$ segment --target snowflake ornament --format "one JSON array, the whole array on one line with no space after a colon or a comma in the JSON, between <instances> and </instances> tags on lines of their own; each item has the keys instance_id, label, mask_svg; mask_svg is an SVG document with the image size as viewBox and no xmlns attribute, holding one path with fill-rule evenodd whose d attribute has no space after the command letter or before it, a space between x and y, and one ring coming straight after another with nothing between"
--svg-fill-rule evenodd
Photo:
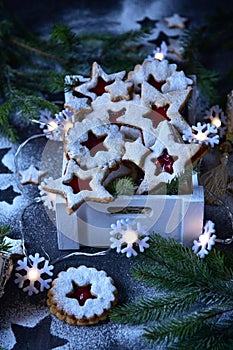
<instances>
[{"instance_id":1,"label":"snowflake ornament","mask_svg":"<svg viewBox=\"0 0 233 350\"><path fill-rule=\"evenodd\" d=\"M60 134L62 138L67 134L68 130L74 126L75 118L75 117L72 111L67 108L56 114L55 114L57 125L58 123L58 129L60 130Z\"/></svg>"},{"instance_id":2,"label":"snowflake ornament","mask_svg":"<svg viewBox=\"0 0 233 350\"><path fill-rule=\"evenodd\" d=\"M201 258L204 258L209 252L212 248L212 247L215 243L216 235L212 233L215 233L214 224L213 222L209 220L205 225L204 227L204 231L199 237L198 241L196 240L194 240L194 244L192 248L195 254Z\"/></svg>"},{"instance_id":3,"label":"snowflake ornament","mask_svg":"<svg viewBox=\"0 0 233 350\"><path fill-rule=\"evenodd\" d=\"M134 249L134 245L138 246L140 252L143 252L145 248L149 248L149 244L146 242L149 240L148 233L145 226L143 226L140 222L136 222L132 220L128 219L120 219L122 220L117 220L116 224L112 224L110 234L113 237L109 238L112 243L110 247L114 250L116 248L117 253L125 253L129 259L132 255L135 256L137 255L137 251Z\"/></svg>"},{"instance_id":4,"label":"snowflake ornament","mask_svg":"<svg viewBox=\"0 0 233 350\"><path fill-rule=\"evenodd\" d=\"M15 283L19 285L19 288L23 288L23 292L27 292L30 297L33 293L37 294L44 291L44 289L49 289L50 287L51 278L45 279L43 278L43 274L51 276L54 274L50 271L55 267L53 265L49 265L49 261L44 258L45 257L40 257L38 253L36 253L35 256L29 255L29 259L33 264L29 264L28 258L26 257L22 260L18 260L18 267L16 267L17 272L22 270L27 273L23 275L19 273L14 274L16 275ZM39 268L42 262L44 262L43 267ZM37 281L38 287L34 285Z\"/></svg>"},{"instance_id":5,"label":"snowflake ornament","mask_svg":"<svg viewBox=\"0 0 233 350\"><path fill-rule=\"evenodd\" d=\"M163 40L162 43L160 47L158 47L154 50L153 51L153 56L149 55L147 57L145 60L146 61L151 61L155 59L157 59L161 61L167 56L168 48L165 42Z\"/></svg>"},{"instance_id":6,"label":"snowflake ornament","mask_svg":"<svg viewBox=\"0 0 233 350\"><path fill-rule=\"evenodd\" d=\"M39 188L41 198L45 206L49 209L55 211L56 209L55 204L56 198L56 194L53 194L55 193L45 191L44 188L47 184L47 183L52 181L54 179L51 177L47 178L45 178L38 187L38 190Z\"/></svg>"},{"instance_id":7,"label":"snowflake ornament","mask_svg":"<svg viewBox=\"0 0 233 350\"><path fill-rule=\"evenodd\" d=\"M183 140L191 143L192 142L202 144L209 145L212 147L219 143L219 135L216 135L218 131L215 125L211 125L210 123L206 124L206 123L201 124L199 121L196 126L193 126L190 128L186 130L182 136Z\"/></svg>"},{"instance_id":8,"label":"snowflake ornament","mask_svg":"<svg viewBox=\"0 0 233 350\"><path fill-rule=\"evenodd\" d=\"M225 116L223 111L218 105L214 105L216 106L212 106L209 110L206 111L206 116L205 114L204 119L210 121L211 125L215 125L219 132L220 139L221 138L226 134L227 116Z\"/></svg>"},{"instance_id":9,"label":"snowflake ornament","mask_svg":"<svg viewBox=\"0 0 233 350\"><path fill-rule=\"evenodd\" d=\"M41 113L39 119L40 128L44 130L43 131L47 138L54 141L61 141L62 139L60 130L58 127L58 121L57 123L56 118L53 117L51 111L47 110L49 109L45 109L41 111Z\"/></svg>"}]
</instances>

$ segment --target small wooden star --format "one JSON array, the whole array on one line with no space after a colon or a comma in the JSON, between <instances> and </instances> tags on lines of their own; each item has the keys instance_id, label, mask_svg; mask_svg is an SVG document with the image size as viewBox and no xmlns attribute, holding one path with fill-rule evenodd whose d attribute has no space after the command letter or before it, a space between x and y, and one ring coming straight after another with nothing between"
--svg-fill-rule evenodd
<instances>
[{"instance_id":1,"label":"small wooden star","mask_svg":"<svg viewBox=\"0 0 233 350\"><path fill-rule=\"evenodd\" d=\"M182 56L184 49L181 45L181 40L179 39L174 39L170 38L168 39L169 43L168 48L168 53L169 53L175 56L176 59L181 60L183 59L183 56Z\"/></svg>"},{"instance_id":2,"label":"small wooden star","mask_svg":"<svg viewBox=\"0 0 233 350\"><path fill-rule=\"evenodd\" d=\"M91 100L95 100L97 96L101 96L105 91L105 87L108 85L112 84L115 80L117 78L123 79L123 76L124 78L126 72L124 71L112 74L108 74L104 72L100 65L95 62L94 62L92 67L92 71L90 80L85 83L82 84L75 88L75 92L76 91L84 96L87 96L91 98Z\"/></svg>"},{"instance_id":3,"label":"small wooden star","mask_svg":"<svg viewBox=\"0 0 233 350\"><path fill-rule=\"evenodd\" d=\"M173 16L169 17L165 17L164 20L168 27L169 28L178 28L183 29L185 28L185 24L188 20L188 18L182 17L178 14L173 14Z\"/></svg>"},{"instance_id":4,"label":"small wooden star","mask_svg":"<svg viewBox=\"0 0 233 350\"><path fill-rule=\"evenodd\" d=\"M21 180L21 184L25 185L26 184L32 183L33 184L39 184L40 180L40 178L46 173L43 171L41 171L37 169L36 168L33 164L29 166L31 167L24 170L19 171L19 175L22 179Z\"/></svg>"}]
</instances>

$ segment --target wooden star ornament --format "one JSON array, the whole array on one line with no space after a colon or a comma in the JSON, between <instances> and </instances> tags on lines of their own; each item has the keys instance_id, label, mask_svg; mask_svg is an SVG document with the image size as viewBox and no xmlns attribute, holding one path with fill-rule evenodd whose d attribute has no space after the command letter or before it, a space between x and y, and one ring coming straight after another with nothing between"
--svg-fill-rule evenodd
<instances>
[{"instance_id":1,"label":"wooden star ornament","mask_svg":"<svg viewBox=\"0 0 233 350\"><path fill-rule=\"evenodd\" d=\"M184 17L182 17L178 14L174 13L171 17L165 17L164 20L168 27L169 28L176 28L183 29L185 28L185 24L188 20L188 18Z\"/></svg>"}]
</instances>

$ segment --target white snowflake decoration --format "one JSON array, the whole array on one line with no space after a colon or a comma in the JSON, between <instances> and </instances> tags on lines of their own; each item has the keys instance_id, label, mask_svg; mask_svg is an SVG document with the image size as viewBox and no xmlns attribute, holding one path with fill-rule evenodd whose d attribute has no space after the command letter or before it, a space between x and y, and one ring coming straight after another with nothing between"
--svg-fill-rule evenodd
<instances>
[{"instance_id":1,"label":"white snowflake decoration","mask_svg":"<svg viewBox=\"0 0 233 350\"><path fill-rule=\"evenodd\" d=\"M27 292L30 297L33 293L37 294L44 291L44 289L49 289L50 287L51 278L47 279L43 279L42 275L45 274L51 276L54 274L50 271L55 267L53 265L49 265L49 261L44 258L45 257L40 257L38 253L36 253L35 256L29 255L30 262L31 260L33 265L29 266L28 265L29 262L26 256L23 260L18 260L18 267L16 267L17 272L22 270L26 272L26 274L22 275L19 273L14 274L16 275L15 283L19 285L19 288L23 288L23 292ZM39 291L35 286L35 282L37 282L41 285ZM41 262L45 262L42 268L38 267ZM24 287L25 281L27 285Z\"/></svg>"},{"instance_id":2,"label":"white snowflake decoration","mask_svg":"<svg viewBox=\"0 0 233 350\"><path fill-rule=\"evenodd\" d=\"M196 240L194 240L194 244L192 248L195 254L201 258L204 258L209 252L212 248L212 247L215 243L216 235L212 233L215 233L214 224L211 220L207 221L207 222L204 227L204 231L199 237L198 241Z\"/></svg>"},{"instance_id":3,"label":"white snowflake decoration","mask_svg":"<svg viewBox=\"0 0 233 350\"><path fill-rule=\"evenodd\" d=\"M75 118L73 112L67 108L56 114L55 114L57 125L58 123L58 128L60 131L61 137L63 137L67 134L68 130L74 126Z\"/></svg>"},{"instance_id":4,"label":"white snowflake decoration","mask_svg":"<svg viewBox=\"0 0 233 350\"><path fill-rule=\"evenodd\" d=\"M219 144L219 135L216 135L218 131L215 125L211 125L209 122L208 124L204 123L202 124L198 121L197 126L193 126L185 131L182 137L184 141L193 142L201 144L209 145L214 148L215 144Z\"/></svg>"},{"instance_id":5,"label":"white snowflake decoration","mask_svg":"<svg viewBox=\"0 0 233 350\"><path fill-rule=\"evenodd\" d=\"M45 109L41 111L41 113L39 119L40 128L44 130L43 131L47 138L54 141L61 141L62 139L61 133L60 130L58 126L58 121L57 123L56 118L53 117L51 112L47 109Z\"/></svg>"},{"instance_id":6,"label":"white snowflake decoration","mask_svg":"<svg viewBox=\"0 0 233 350\"><path fill-rule=\"evenodd\" d=\"M47 183L53 180L53 178L51 177L47 178L45 178L38 187L38 190L39 188L41 198L45 206L49 209L54 211L56 210L55 205L56 198L56 194L52 193L53 192L48 192L43 189L44 186L48 184Z\"/></svg>"},{"instance_id":7,"label":"white snowflake decoration","mask_svg":"<svg viewBox=\"0 0 233 350\"><path fill-rule=\"evenodd\" d=\"M116 224L111 224L111 229L110 234L111 236L110 241L112 242L111 246L112 250L116 248L117 253L125 253L128 258L132 256L136 256L137 254L136 250L134 249L134 245L138 246L140 252L143 252L145 248L149 248L149 244L146 242L149 240L148 233L145 226L143 226L140 222L136 222L132 220L128 219L120 219L122 220L117 220Z\"/></svg>"},{"instance_id":8,"label":"white snowflake decoration","mask_svg":"<svg viewBox=\"0 0 233 350\"><path fill-rule=\"evenodd\" d=\"M146 61L150 61L156 59L160 60L161 62L167 55L168 48L165 42L163 41L162 40L161 46L156 48L152 53L153 53L153 56L149 55L147 57L145 60Z\"/></svg>"},{"instance_id":9,"label":"white snowflake decoration","mask_svg":"<svg viewBox=\"0 0 233 350\"><path fill-rule=\"evenodd\" d=\"M208 111L207 109L206 114L204 117L205 120L209 120L211 124L212 125L216 125L217 129L218 129L220 138L222 138L225 134L226 132L227 116L225 116L223 111L218 105L214 105L216 106L212 106Z\"/></svg>"}]
</instances>

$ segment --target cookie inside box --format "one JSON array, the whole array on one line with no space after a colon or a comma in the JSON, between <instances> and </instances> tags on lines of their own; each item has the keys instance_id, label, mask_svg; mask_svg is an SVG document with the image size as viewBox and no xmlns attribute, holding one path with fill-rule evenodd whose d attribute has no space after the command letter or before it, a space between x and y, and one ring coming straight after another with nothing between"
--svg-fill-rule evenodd
<instances>
[{"instance_id":1,"label":"cookie inside box","mask_svg":"<svg viewBox=\"0 0 233 350\"><path fill-rule=\"evenodd\" d=\"M140 222L144 225L151 231L159 233L164 236L171 237L187 245L191 245L199 232L201 232L203 224L204 202L204 194L202 186L198 186L197 175L194 173L184 186L185 190L183 194L170 195L166 194L126 195L120 195L112 201L108 203L101 203L93 201L84 201L72 215L67 214L66 201L60 196L56 196L56 222L57 228L58 246L60 250L73 249L78 249L80 245L95 247L110 247L110 235L109 235L111 224L118 220L127 218ZM122 168L119 172L122 173Z\"/></svg>"},{"instance_id":2,"label":"cookie inside box","mask_svg":"<svg viewBox=\"0 0 233 350\"><path fill-rule=\"evenodd\" d=\"M185 243L191 242L200 231L203 223L203 191L193 173L193 164L207 149L197 142L189 142L192 131L184 115L188 109L188 102L195 90L195 80L186 77L183 71L178 71L177 66L165 60L161 61L153 59L135 66L134 70L128 73L124 72L106 74L97 63L93 63L90 79L84 81L65 94L65 106L71 115L72 125L68 130L61 130L64 152L63 168L61 177L46 184L43 189L56 194L56 219L58 231L59 249L76 249L80 244L98 247L109 246L109 232L111 224L121 218L130 218L145 222L148 229L174 238Z\"/></svg>"}]
</instances>

